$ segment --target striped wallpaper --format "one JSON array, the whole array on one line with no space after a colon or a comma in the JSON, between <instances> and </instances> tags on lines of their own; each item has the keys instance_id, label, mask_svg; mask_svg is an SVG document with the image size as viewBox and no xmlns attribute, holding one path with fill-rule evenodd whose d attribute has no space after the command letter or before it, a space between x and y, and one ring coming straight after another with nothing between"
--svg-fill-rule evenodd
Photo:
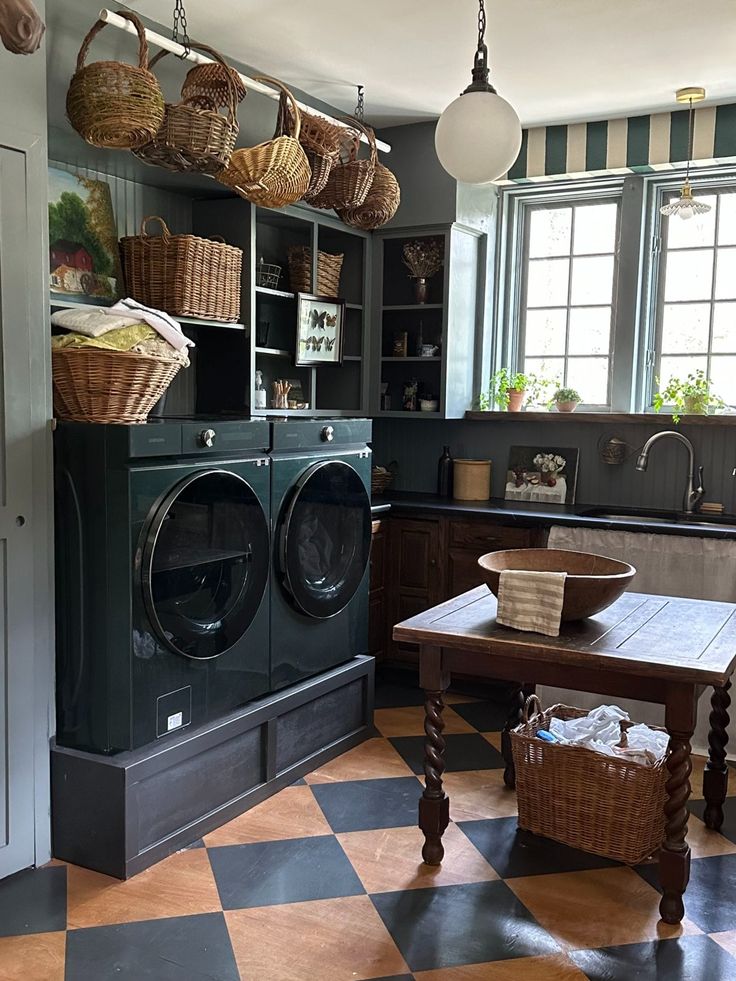
<instances>
[{"instance_id":1,"label":"striped wallpaper","mask_svg":"<svg viewBox=\"0 0 736 981\"><path fill-rule=\"evenodd\" d=\"M608 173L645 172L683 165L687 158L688 134L688 109L665 113L591 122L533 128L523 131L521 151L514 165L499 183L536 181L552 177ZM736 103L696 108L694 115L694 160L704 165L736 158Z\"/></svg>"}]
</instances>

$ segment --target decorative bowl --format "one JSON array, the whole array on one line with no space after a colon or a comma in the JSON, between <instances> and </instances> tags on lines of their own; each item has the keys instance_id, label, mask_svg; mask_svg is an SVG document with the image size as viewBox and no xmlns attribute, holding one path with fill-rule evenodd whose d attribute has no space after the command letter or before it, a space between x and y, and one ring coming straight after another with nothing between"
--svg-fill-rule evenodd
<instances>
[{"instance_id":1,"label":"decorative bowl","mask_svg":"<svg viewBox=\"0 0 736 981\"><path fill-rule=\"evenodd\" d=\"M565 586L562 616L563 621L579 620L594 615L614 603L630 585L636 574L636 569L628 563L596 554L556 549L532 548L496 551L481 556L478 561L487 583L494 595L498 595L500 572L508 570L567 572Z\"/></svg>"}]
</instances>

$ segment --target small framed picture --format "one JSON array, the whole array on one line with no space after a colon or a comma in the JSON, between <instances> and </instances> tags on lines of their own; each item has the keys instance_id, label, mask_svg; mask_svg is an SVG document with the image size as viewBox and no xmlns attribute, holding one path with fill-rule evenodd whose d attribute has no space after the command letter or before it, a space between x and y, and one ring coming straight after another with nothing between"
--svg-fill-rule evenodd
<instances>
[{"instance_id":1,"label":"small framed picture","mask_svg":"<svg viewBox=\"0 0 736 981\"><path fill-rule=\"evenodd\" d=\"M343 356L343 340L345 312L345 303L342 299L299 293L297 297L297 332L295 365L342 364Z\"/></svg>"}]
</instances>

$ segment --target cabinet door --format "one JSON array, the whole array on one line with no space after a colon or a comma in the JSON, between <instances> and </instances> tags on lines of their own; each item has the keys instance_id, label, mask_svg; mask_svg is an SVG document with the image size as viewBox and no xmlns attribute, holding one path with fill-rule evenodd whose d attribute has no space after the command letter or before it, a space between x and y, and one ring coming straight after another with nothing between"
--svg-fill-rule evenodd
<instances>
[{"instance_id":1,"label":"cabinet door","mask_svg":"<svg viewBox=\"0 0 736 981\"><path fill-rule=\"evenodd\" d=\"M398 518L391 521L391 574L389 579L390 599L390 625L400 622L439 603L443 596L443 578L440 560L441 528L439 519L419 520ZM392 650L395 656L408 655L411 660L416 660L416 648L412 645L393 645Z\"/></svg>"},{"instance_id":2,"label":"cabinet door","mask_svg":"<svg viewBox=\"0 0 736 981\"><path fill-rule=\"evenodd\" d=\"M505 549L536 547L539 537L537 529L507 527L483 520L474 521L458 520L450 520L448 534L446 598L454 597L485 582L477 560L489 552Z\"/></svg>"},{"instance_id":3,"label":"cabinet door","mask_svg":"<svg viewBox=\"0 0 736 981\"><path fill-rule=\"evenodd\" d=\"M375 520L372 525L372 538L370 568L369 627L369 653L378 659L383 657L385 650L387 626L385 581L386 565L386 520Z\"/></svg>"}]
</instances>

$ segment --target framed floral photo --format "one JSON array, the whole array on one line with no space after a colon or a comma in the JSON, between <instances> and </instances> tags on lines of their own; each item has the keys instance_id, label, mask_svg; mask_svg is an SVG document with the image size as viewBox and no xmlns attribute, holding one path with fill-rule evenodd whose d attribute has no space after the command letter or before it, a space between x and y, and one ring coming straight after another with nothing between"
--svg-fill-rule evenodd
<instances>
[{"instance_id":1,"label":"framed floral photo","mask_svg":"<svg viewBox=\"0 0 736 981\"><path fill-rule=\"evenodd\" d=\"M574 504L577 479L579 450L575 448L512 446L509 452L509 465L507 470L504 496L506 500L524 501L555 504Z\"/></svg>"},{"instance_id":2,"label":"framed floral photo","mask_svg":"<svg viewBox=\"0 0 736 981\"><path fill-rule=\"evenodd\" d=\"M340 299L300 293L297 296L297 331L295 365L342 364L345 311L345 302Z\"/></svg>"}]
</instances>

